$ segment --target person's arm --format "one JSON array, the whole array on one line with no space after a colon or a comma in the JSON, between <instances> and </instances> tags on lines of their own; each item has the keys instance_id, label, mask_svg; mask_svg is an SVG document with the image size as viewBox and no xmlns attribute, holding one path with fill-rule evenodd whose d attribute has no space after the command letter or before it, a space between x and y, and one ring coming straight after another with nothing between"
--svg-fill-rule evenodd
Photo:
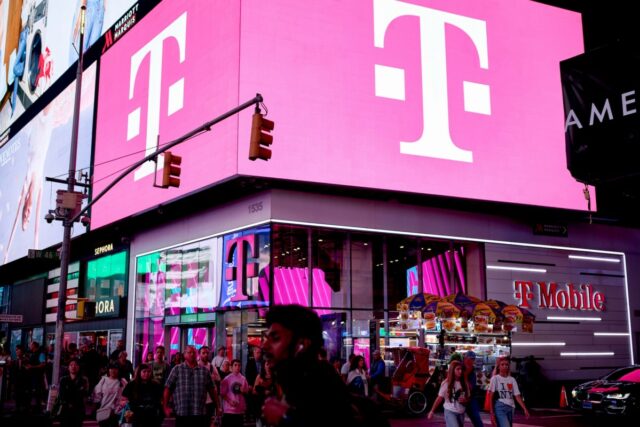
<instances>
[{"instance_id":1,"label":"person's arm","mask_svg":"<svg viewBox=\"0 0 640 427\"><path fill-rule=\"evenodd\" d=\"M431 409L429 413L428 414L428 419L431 419L433 416L434 412L444 400L439 394L438 396L433 404Z\"/></svg>"},{"instance_id":2,"label":"person's arm","mask_svg":"<svg viewBox=\"0 0 640 427\"><path fill-rule=\"evenodd\" d=\"M266 399L263 408L263 416L265 421L267 425L277 426L286 424L288 417L287 413L291 407L287 403L278 399L272 397Z\"/></svg>"},{"instance_id":3,"label":"person's arm","mask_svg":"<svg viewBox=\"0 0 640 427\"><path fill-rule=\"evenodd\" d=\"M171 414L171 408L169 407L169 403L171 396L171 391L169 387L165 387L164 389L163 396L163 401L162 401L164 412L166 417L169 417Z\"/></svg>"},{"instance_id":4,"label":"person's arm","mask_svg":"<svg viewBox=\"0 0 640 427\"><path fill-rule=\"evenodd\" d=\"M489 395L486 397L489 398L489 407L490 417L492 425L497 425L496 419L495 416L495 411L493 394L495 393L495 384L494 377L492 377L490 382L489 389Z\"/></svg>"},{"instance_id":5,"label":"person's arm","mask_svg":"<svg viewBox=\"0 0 640 427\"><path fill-rule=\"evenodd\" d=\"M259 375L258 375L255 380L252 391L254 393L252 394L257 394L257 390L260 385L261 387L262 381L262 377Z\"/></svg>"},{"instance_id":6,"label":"person's arm","mask_svg":"<svg viewBox=\"0 0 640 427\"><path fill-rule=\"evenodd\" d=\"M212 384L208 389L208 393L211 398L211 399L215 406L216 410L216 412L220 412L220 402L218 394L216 387Z\"/></svg>"},{"instance_id":7,"label":"person's arm","mask_svg":"<svg viewBox=\"0 0 640 427\"><path fill-rule=\"evenodd\" d=\"M524 412L526 418L529 418L530 415L528 409L527 409L523 400L520 394L514 396L515 399L522 408Z\"/></svg>"}]
</instances>

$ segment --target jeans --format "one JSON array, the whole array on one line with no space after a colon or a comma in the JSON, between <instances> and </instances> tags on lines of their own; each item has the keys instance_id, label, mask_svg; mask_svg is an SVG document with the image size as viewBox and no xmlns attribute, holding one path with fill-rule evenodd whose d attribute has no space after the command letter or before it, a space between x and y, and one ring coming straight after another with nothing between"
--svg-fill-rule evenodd
<instances>
[{"instance_id":1,"label":"jeans","mask_svg":"<svg viewBox=\"0 0 640 427\"><path fill-rule=\"evenodd\" d=\"M497 426L498 427L511 427L513 422L513 417L515 408L509 405L503 403L499 401L495 401L494 410Z\"/></svg>"},{"instance_id":2,"label":"jeans","mask_svg":"<svg viewBox=\"0 0 640 427\"><path fill-rule=\"evenodd\" d=\"M474 427L483 427L483 423L480 414L480 405L478 399L472 397L469 401L466 408L466 412L471 422Z\"/></svg>"},{"instance_id":3,"label":"jeans","mask_svg":"<svg viewBox=\"0 0 640 427\"><path fill-rule=\"evenodd\" d=\"M445 409L444 414L446 425L446 427L464 427L464 418L465 414L461 412L461 414Z\"/></svg>"}]
</instances>

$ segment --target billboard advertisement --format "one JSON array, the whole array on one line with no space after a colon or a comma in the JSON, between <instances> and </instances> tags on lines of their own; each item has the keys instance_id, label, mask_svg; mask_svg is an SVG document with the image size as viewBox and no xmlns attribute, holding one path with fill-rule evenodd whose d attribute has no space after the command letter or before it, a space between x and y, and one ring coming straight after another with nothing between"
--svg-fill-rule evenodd
<instances>
[{"instance_id":1,"label":"billboard advertisement","mask_svg":"<svg viewBox=\"0 0 640 427\"><path fill-rule=\"evenodd\" d=\"M244 1L242 11L240 100L260 89L275 124L273 156L269 162L248 162L246 144L251 126L249 115L240 115L238 164L239 174L270 176L279 178L521 204L587 210L580 184L574 181L566 167L564 140L564 119L559 62L583 52L581 14L526 0L500 1L480 0L371 0L340 3L321 1L301 4L293 0L273 2Z\"/></svg>"},{"instance_id":2,"label":"billboard advertisement","mask_svg":"<svg viewBox=\"0 0 640 427\"><path fill-rule=\"evenodd\" d=\"M96 133L94 194L99 194L119 172L156 150L158 146L179 137L237 105L238 83L240 2L198 1L163 1L102 56L99 89ZM121 181L92 208L92 227L97 227L164 202L235 174L237 170L237 115L222 122L209 132L171 150L173 154L182 156L181 188L164 190L154 188L155 164L149 161ZM162 155L157 165L162 166Z\"/></svg>"},{"instance_id":3,"label":"billboard advertisement","mask_svg":"<svg viewBox=\"0 0 640 427\"><path fill-rule=\"evenodd\" d=\"M569 209L587 210L581 187L566 169L564 146L564 120L559 62L583 52L581 15L532 1L363 0L337 3L329 0L310 2L245 0L241 2L164 0L122 40L105 54L101 76L96 145L96 162L128 155L127 159L96 170L96 177L109 175L154 151L161 144L184 134L230 108L261 93L275 123L273 158L268 162L248 161L251 113L241 113L215 127L212 132L176 147L175 152L183 157L181 189L160 190L152 187L154 164L145 166L116 186L112 194L94 208L92 224L98 227L238 174ZM110 209L108 200L119 201L123 209Z\"/></svg>"},{"instance_id":4,"label":"billboard advertisement","mask_svg":"<svg viewBox=\"0 0 640 427\"><path fill-rule=\"evenodd\" d=\"M0 133L4 132L14 121L78 59L77 47L79 40L79 13L81 0L1 0L0 5ZM85 35L83 44L85 51L134 4L136 0L87 0Z\"/></svg>"},{"instance_id":5,"label":"billboard advertisement","mask_svg":"<svg viewBox=\"0 0 640 427\"><path fill-rule=\"evenodd\" d=\"M47 224L44 217L48 210L55 208L55 190L65 186L46 182L46 177L65 179L68 174L75 92L75 82L70 85L0 149L0 181L3 185L0 194L0 265L27 255L29 249L43 249L62 241L63 230L59 222ZM93 127L93 120L96 66L92 65L83 74L76 169L87 172L90 164L91 139ZM73 230L74 236L84 232L84 227L76 223Z\"/></svg>"}]
</instances>

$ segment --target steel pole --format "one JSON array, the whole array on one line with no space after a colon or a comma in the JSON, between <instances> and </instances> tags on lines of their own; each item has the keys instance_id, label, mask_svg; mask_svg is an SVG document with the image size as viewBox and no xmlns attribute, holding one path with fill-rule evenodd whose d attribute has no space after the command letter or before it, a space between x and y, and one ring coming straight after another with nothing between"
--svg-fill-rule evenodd
<instances>
[{"instance_id":1,"label":"steel pole","mask_svg":"<svg viewBox=\"0 0 640 427\"><path fill-rule=\"evenodd\" d=\"M61 260L55 332L55 341L52 380L52 389L56 391L50 394L47 410L51 410L52 403L52 394L57 396L57 386L59 385L61 364L66 302L67 278L69 269L71 234L74 222L72 220L73 210L66 208L63 223L64 230L60 256ZM67 191L71 192L75 191L76 178L75 180L78 140L78 135L83 66L84 40L86 5L84 0L80 12L80 28L78 52L79 56L77 66L71 144L69 160L69 168L67 182Z\"/></svg>"}]
</instances>

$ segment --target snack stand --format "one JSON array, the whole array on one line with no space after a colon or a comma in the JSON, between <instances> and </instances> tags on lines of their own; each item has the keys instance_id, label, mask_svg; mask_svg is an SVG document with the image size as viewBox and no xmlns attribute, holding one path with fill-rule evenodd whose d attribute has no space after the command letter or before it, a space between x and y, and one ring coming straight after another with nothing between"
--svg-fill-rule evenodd
<instances>
[{"instance_id":1,"label":"snack stand","mask_svg":"<svg viewBox=\"0 0 640 427\"><path fill-rule=\"evenodd\" d=\"M497 358L511 355L511 338L513 333L532 332L535 317L524 309L495 300L483 301L477 298L461 294L454 294L443 298L429 294L416 294L398 303L399 318L398 325L399 330L413 331L423 337L424 346L429 348L432 356L430 360L430 374L442 375L448 364L451 356L455 353L463 354L470 349L476 353L476 372L479 384L486 390Z\"/></svg>"}]
</instances>

